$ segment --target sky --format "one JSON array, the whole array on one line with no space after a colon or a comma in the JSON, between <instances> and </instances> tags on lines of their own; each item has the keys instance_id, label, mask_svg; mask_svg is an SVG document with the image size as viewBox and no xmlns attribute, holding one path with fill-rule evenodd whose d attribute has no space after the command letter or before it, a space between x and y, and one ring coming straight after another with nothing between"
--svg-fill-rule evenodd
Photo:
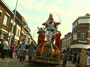
<instances>
[{"instance_id":1,"label":"sky","mask_svg":"<svg viewBox=\"0 0 90 67\"><path fill-rule=\"evenodd\" d=\"M50 13L54 15L53 16L54 20L59 22L62 23L58 26L58 30L61 31L61 38L63 38L65 34L69 33L67 32L72 32L72 24L79 16L83 16L87 14L85 13L90 13L90 0L18 0L17 11L23 16L28 24L28 25L31 30L31 34L34 40L37 41L37 35L38 37L37 31L38 31L37 27L43 27L42 22L43 24L46 20L47 21L48 18ZM5 2L11 10L14 10L15 8L16 2L17 0L4 0Z\"/></svg>"}]
</instances>

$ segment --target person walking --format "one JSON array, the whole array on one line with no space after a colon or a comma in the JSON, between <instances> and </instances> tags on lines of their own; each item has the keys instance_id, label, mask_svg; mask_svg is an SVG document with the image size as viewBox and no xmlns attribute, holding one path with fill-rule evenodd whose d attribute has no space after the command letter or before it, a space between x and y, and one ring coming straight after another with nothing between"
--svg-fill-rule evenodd
<instances>
[{"instance_id":1,"label":"person walking","mask_svg":"<svg viewBox=\"0 0 90 67\"><path fill-rule=\"evenodd\" d=\"M70 55L71 55L71 51L69 50L69 46L64 52L63 64L63 66L61 67L66 67L66 64L69 59Z\"/></svg>"},{"instance_id":2,"label":"person walking","mask_svg":"<svg viewBox=\"0 0 90 67\"><path fill-rule=\"evenodd\" d=\"M31 44L29 44L28 52L29 60L30 64L32 61L31 60L34 54L35 46L35 44L32 40Z\"/></svg>"},{"instance_id":3,"label":"person walking","mask_svg":"<svg viewBox=\"0 0 90 67\"><path fill-rule=\"evenodd\" d=\"M21 44L19 45L20 51L20 63L23 63L25 59L26 55L26 51L27 47L26 49L27 45L25 42L25 39L23 39Z\"/></svg>"},{"instance_id":4,"label":"person walking","mask_svg":"<svg viewBox=\"0 0 90 67\"><path fill-rule=\"evenodd\" d=\"M9 45L7 40L4 40L3 45L2 57L2 59L4 59L9 48Z\"/></svg>"}]
</instances>

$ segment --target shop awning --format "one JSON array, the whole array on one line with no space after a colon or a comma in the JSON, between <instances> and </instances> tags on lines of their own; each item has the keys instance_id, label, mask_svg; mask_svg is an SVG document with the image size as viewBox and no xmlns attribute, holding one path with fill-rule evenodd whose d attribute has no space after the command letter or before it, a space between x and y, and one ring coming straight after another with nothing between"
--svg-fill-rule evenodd
<instances>
[{"instance_id":1,"label":"shop awning","mask_svg":"<svg viewBox=\"0 0 90 67\"><path fill-rule=\"evenodd\" d=\"M71 45L70 48L80 48L89 49L90 47L90 45L86 44L73 44L75 45Z\"/></svg>"}]
</instances>

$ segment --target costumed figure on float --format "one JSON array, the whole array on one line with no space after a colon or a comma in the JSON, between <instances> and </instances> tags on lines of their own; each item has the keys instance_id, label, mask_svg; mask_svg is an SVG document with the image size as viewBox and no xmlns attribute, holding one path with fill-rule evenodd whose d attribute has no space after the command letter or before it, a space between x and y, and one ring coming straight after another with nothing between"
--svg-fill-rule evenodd
<instances>
[{"instance_id":1,"label":"costumed figure on float","mask_svg":"<svg viewBox=\"0 0 90 67\"><path fill-rule=\"evenodd\" d=\"M43 43L45 42L45 32L43 28L39 28L38 26L38 30L40 31L37 32L38 36L38 46Z\"/></svg>"},{"instance_id":2,"label":"costumed figure on float","mask_svg":"<svg viewBox=\"0 0 90 67\"><path fill-rule=\"evenodd\" d=\"M60 50L61 41L60 36L61 38L61 32L59 31L57 31L56 36L56 44L59 50Z\"/></svg>"},{"instance_id":3,"label":"costumed figure on float","mask_svg":"<svg viewBox=\"0 0 90 67\"><path fill-rule=\"evenodd\" d=\"M60 38L61 34L60 31L57 30L57 27L60 23L55 22L53 18L53 16L54 15L50 14L48 19L45 23L41 24L45 26L45 28L38 28L39 31L38 32L39 36L38 34L38 45L34 53L34 55L32 59L32 61L37 62L48 64L51 64L58 65L62 64L60 56L60 44L61 46L60 42ZM46 38L46 43L45 41Z\"/></svg>"}]
</instances>

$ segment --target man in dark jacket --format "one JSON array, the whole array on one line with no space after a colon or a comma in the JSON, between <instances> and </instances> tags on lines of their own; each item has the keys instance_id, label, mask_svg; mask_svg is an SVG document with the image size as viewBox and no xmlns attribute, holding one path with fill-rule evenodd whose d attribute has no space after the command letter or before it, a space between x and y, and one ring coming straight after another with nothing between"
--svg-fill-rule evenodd
<instances>
[{"instance_id":1,"label":"man in dark jacket","mask_svg":"<svg viewBox=\"0 0 90 67\"><path fill-rule=\"evenodd\" d=\"M65 67L68 60L69 60L69 56L71 55L71 52L68 47L64 52L63 64L63 66L61 67Z\"/></svg>"}]
</instances>

